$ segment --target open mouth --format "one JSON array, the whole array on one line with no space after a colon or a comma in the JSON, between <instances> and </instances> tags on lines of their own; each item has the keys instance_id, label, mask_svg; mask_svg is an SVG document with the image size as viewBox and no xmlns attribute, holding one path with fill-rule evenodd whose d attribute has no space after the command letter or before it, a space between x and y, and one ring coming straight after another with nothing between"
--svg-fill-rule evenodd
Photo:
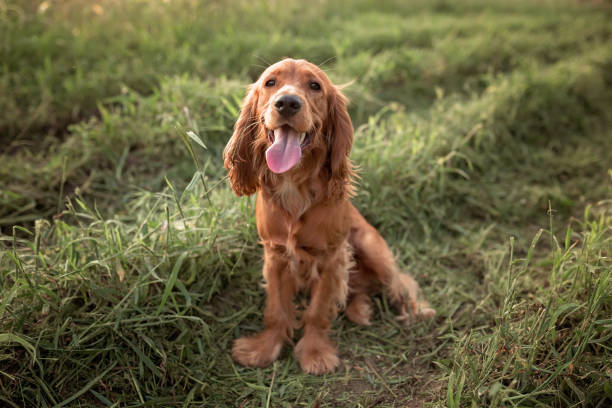
<instances>
[{"instance_id":1,"label":"open mouth","mask_svg":"<svg viewBox=\"0 0 612 408\"><path fill-rule=\"evenodd\" d=\"M299 133L294 129L286 124L276 129L268 131L268 138L272 144L266 151L266 159L268 166L272 172L280 174L289 170L295 166L300 160L303 148L307 147L310 143L311 139L310 133L303 132Z\"/></svg>"},{"instance_id":2,"label":"open mouth","mask_svg":"<svg viewBox=\"0 0 612 408\"><path fill-rule=\"evenodd\" d=\"M303 132L299 134L299 144L301 148L307 147L310 143L310 133L304 132ZM274 143L276 139L276 134L281 131L282 128L288 127L291 131L295 132L295 130L294 130L287 125L284 125L283 127L273 130L268 130L268 138L271 143Z\"/></svg>"}]
</instances>

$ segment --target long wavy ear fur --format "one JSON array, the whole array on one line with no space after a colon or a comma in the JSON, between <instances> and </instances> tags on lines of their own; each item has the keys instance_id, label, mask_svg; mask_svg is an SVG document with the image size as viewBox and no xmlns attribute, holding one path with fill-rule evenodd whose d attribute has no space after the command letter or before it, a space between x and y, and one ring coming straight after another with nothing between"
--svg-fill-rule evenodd
<instances>
[{"instance_id":1,"label":"long wavy ear fur","mask_svg":"<svg viewBox=\"0 0 612 408\"><path fill-rule=\"evenodd\" d=\"M257 171L256 173L253 162L254 158L253 145L259 129L256 110L258 99L258 93L257 88L254 83L250 88L248 93L244 100L239 117L234 127L234 131L223 152L224 165L228 172L230 182L232 189L238 196L254 194L259 186Z\"/></svg>"},{"instance_id":2,"label":"long wavy ear fur","mask_svg":"<svg viewBox=\"0 0 612 408\"><path fill-rule=\"evenodd\" d=\"M329 185L329 195L334 197L343 198L352 195L353 191L351 180L354 175L354 171L349 156L353 141L353 128L351 120L346 107L347 99L337 86L330 96L329 106L328 129L328 159L330 167L331 177Z\"/></svg>"}]
</instances>

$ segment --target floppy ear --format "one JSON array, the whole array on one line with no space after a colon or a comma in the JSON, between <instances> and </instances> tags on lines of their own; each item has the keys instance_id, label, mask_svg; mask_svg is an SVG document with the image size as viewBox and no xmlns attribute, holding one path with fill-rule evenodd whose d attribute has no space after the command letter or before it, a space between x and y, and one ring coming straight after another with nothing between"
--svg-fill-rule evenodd
<instances>
[{"instance_id":1,"label":"floppy ear","mask_svg":"<svg viewBox=\"0 0 612 408\"><path fill-rule=\"evenodd\" d=\"M223 152L224 165L228 172L230 182L232 189L237 196L246 195L250 195L256 192L259 185L258 181L258 177L253 164L254 156L253 146L257 133L259 129L256 108L258 100L258 93L256 85L253 84L244 100L239 117L234 127L234 131Z\"/></svg>"},{"instance_id":2,"label":"floppy ear","mask_svg":"<svg viewBox=\"0 0 612 408\"><path fill-rule=\"evenodd\" d=\"M351 178L354 173L352 164L349 158L349 156L353 141L353 128L351 120L346 107L347 99L338 87L335 87L330 97L328 112L328 158L331 174L331 179L329 185L329 194L333 196L342 197L347 193L350 195L352 191L351 184Z\"/></svg>"}]
</instances>

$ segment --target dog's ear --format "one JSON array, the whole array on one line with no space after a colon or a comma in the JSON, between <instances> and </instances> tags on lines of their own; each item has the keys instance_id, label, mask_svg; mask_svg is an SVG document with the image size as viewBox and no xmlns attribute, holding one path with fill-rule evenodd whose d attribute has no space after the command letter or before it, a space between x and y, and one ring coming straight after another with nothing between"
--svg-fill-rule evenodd
<instances>
[{"instance_id":1,"label":"dog's ear","mask_svg":"<svg viewBox=\"0 0 612 408\"><path fill-rule=\"evenodd\" d=\"M330 95L328 105L328 132L327 136L328 150L328 158L331 175L331 179L329 185L329 195L343 197L346 193L350 194L352 190L351 185L351 179L354 173L353 167L349 157L353 141L353 128L351 120L346 107L347 103L347 99L341 91L339 87L334 86L333 90Z\"/></svg>"},{"instance_id":2,"label":"dog's ear","mask_svg":"<svg viewBox=\"0 0 612 408\"><path fill-rule=\"evenodd\" d=\"M259 130L257 113L258 93L257 83L249 86L249 91L243 102L242 108L238 119L234 127L234 131L223 152L224 165L228 172L230 182L232 189L238 196L254 194L259 186L258 177L254 164L254 156L253 145Z\"/></svg>"}]
</instances>

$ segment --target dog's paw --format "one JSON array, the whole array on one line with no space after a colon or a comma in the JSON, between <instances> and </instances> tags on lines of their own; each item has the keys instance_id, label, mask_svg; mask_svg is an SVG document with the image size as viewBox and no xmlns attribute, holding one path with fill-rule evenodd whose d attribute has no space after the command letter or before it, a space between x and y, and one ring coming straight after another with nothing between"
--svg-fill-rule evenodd
<instances>
[{"instance_id":1,"label":"dog's paw","mask_svg":"<svg viewBox=\"0 0 612 408\"><path fill-rule=\"evenodd\" d=\"M367 326L371 325L371 321L372 311L371 304L369 299L366 295L365 297L356 297L351 300L345 310L345 313L349 320L357 324L365 325Z\"/></svg>"},{"instance_id":2,"label":"dog's paw","mask_svg":"<svg viewBox=\"0 0 612 408\"><path fill-rule=\"evenodd\" d=\"M339 360L336 349L332 344L329 339L321 338L317 338L310 336L301 339L296 346L295 351L302 369L306 372L310 374L320 375L333 372L339 364Z\"/></svg>"},{"instance_id":3,"label":"dog's paw","mask_svg":"<svg viewBox=\"0 0 612 408\"><path fill-rule=\"evenodd\" d=\"M240 338L234 341L232 355L235 361L245 366L254 367L264 367L270 364L277 359L282 349L283 341L277 334L269 331L264 331L254 336Z\"/></svg>"}]
</instances>

